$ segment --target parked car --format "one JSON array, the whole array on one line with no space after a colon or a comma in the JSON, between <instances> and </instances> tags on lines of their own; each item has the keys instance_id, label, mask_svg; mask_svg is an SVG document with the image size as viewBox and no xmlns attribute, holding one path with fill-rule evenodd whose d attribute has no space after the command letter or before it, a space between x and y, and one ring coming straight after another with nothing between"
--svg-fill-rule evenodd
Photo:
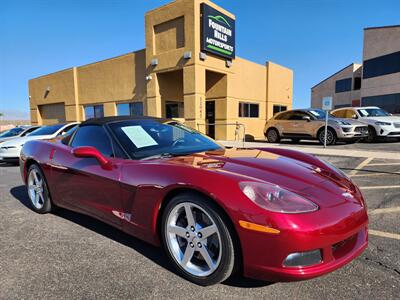
<instances>
[{"instance_id":1,"label":"parked car","mask_svg":"<svg viewBox=\"0 0 400 300\"><path fill-rule=\"evenodd\" d=\"M44 126L26 135L27 136L20 137L6 141L0 144L0 161L14 162L18 162L20 153L22 147L27 141L34 140L47 139L51 139L64 134L69 130L77 125L79 123L76 122L72 123L54 125Z\"/></svg>"},{"instance_id":2,"label":"parked car","mask_svg":"<svg viewBox=\"0 0 400 300\"><path fill-rule=\"evenodd\" d=\"M268 141L272 143L276 143L280 141L281 138L290 138L293 142L297 142L302 139L318 139L320 143L324 144L325 130L325 111L318 109L299 109L281 112L277 114L267 122L264 129L264 133ZM368 136L368 128L364 124L354 120L342 119L329 115L328 121L327 142L328 146L334 144L338 141L355 142L363 138Z\"/></svg>"},{"instance_id":3,"label":"parked car","mask_svg":"<svg viewBox=\"0 0 400 300\"><path fill-rule=\"evenodd\" d=\"M336 117L351 119L355 119L367 125L369 130L368 141L374 141L380 138L385 137L400 138L400 116L394 116L382 109L378 107L372 106L366 107L349 107L337 109L331 112Z\"/></svg>"},{"instance_id":4,"label":"parked car","mask_svg":"<svg viewBox=\"0 0 400 300\"><path fill-rule=\"evenodd\" d=\"M51 140L30 141L24 144L20 158L20 168L23 181L26 185L32 209L39 213L48 213L55 207L62 207L94 217L154 245L162 245L170 261L184 278L201 285L210 285L223 281L235 272L243 271L245 276L268 281L285 281L307 279L328 273L346 264L361 254L368 244L368 217L364 199L358 187L338 169L311 155L296 151L276 148L260 150L225 149L210 138L175 121L155 118L121 116L87 120L79 125L73 135Z\"/></svg>"},{"instance_id":5,"label":"parked car","mask_svg":"<svg viewBox=\"0 0 400 300\"><path fill-rule=\"evenodd\" d=\"M12 128L1 133L0 134L0 143L5 142L5 141L21 137L23 137L37 129L41 127L39 126L19 126Z\"/></svg>"}]
</instances>

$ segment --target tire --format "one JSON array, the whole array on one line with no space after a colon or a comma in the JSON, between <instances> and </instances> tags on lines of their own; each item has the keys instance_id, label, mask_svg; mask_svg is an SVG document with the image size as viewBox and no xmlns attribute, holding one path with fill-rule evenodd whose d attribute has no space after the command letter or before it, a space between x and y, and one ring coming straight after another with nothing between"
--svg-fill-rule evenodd
<instances>
[{"instance_id":1,"label":"tire","mask_svg":"<svg viewBox=\"0 0 400 300\"><path fill-rule=\"evenodd\" d=\"M29 168L27 174L27 179L26 184L28 195L32 209L36 212L42 214L50 212L53 209L46 179L40 167L36 164L32 164Z\"/></svg>"},{"instance_id":2,"label":"tire","mask_svg":"<svg viewBox=\"0 0 400 300\"><path fill-rule=\"evenodd\" d=\"M275 129L275 128L271 128L267 130L266 135L268 142L273 143L278 143L280 140L280 136L278 130Z\"/></svg>"},{"instance_id":3,"label":"tire","mask_svg":"<svg viewBox=\"0 0 400 300\"><path fill-rule=\"evenodd\" d=\"M300 139L298 138L291 138L291 142L296 144L299 143Z\"/></svg>"},{"instance_id":4,"label":"tire","mask_svg":"<svg viewBox=\"0 0 400 300\"><path fill-rule=\"evenodd\" d=\"M161 233L164 249L172 263L180 275L190 281L203 286L207 286L219 283L230 277L237 265L238 257L234 241L234 235L230 230L224 216L216 205L206 198L195 193L184 193L173 198L166 206L162 218L161 229ZM187 213L189 210L191 215L188 222Z\"/></svg>"},{"instance_id":5,"label":"tire","mask_svg":"<svg viewBox=\"0 0 400 300\"><path fill-rule=\"evenodd\" d=\"M327 140L326 144L328 145L332 145L336 144L337 140L337 137L335 131L331 128L328 127L327 132ZM318 138L319 142L323 145L324 144L325 128L321 128L318 132Z\"/></svg>"},{"instance_id":6,"label":"tire","mask_svg":"<svg viewBox=\"0 0 400 300\"><path fill-rule=\"evenodd\" d=\"M375 128L372 126L368 126L368 138L367 136L366 141L371 143L376 141L377 139L377 134Z\"/></svg>"}]
</instances>

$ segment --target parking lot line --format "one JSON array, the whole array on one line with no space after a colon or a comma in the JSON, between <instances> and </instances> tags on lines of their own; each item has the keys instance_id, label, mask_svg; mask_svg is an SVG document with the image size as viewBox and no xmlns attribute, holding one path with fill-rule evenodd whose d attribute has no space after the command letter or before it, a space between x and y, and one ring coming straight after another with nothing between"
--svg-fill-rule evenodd
<instances>
[{"instance_id":1,"label":"parking lot line","mask_svg":"<svg viewBox=\"0 0 400 300\"><path fill-rule=\"evenodd\" d=\"M380 175L378 176L385 176L385 175L387 176L400 175L400 172L388 173L374 172L372 173L362 174L348 175L351 177L363 177L376 176ZM364 172L366 172L365 170Z\"/></svg>"},{"instance_id":2,"label":"parking lot line","mask_svg":"<svg viewBox=\"0 0 400 300\"><path fill-rule=\"evenodd\" d=\"M368 215L372 215L388 213L396 213L400 212L400 207L393 207L389 208L385 208L375 209L368 211Z\"/></svg>"},{"instance_id":3,"label":"parking lot line","mask_svg":"<svg viewBox=\"0 0 400 300\"><path fill-rule=\"evenodd\" d=\"M390 238L400 240L400 234L390 233L381 231L373 230L369 229L368 231L370 235L372 235L382 237Z\"/></svg>"},{"instance_id":4,"label":"parking lot line","mask_svg":"<svg viewBox=\"0 0 400 300\"><path fill-rule=\"evenodd\" d=\"M360 189L365 190L382 189L396 189L394 188L400 189L400 185L394 185L390 186L371 186L359 187Z\"/></svg>"},{"instance_id":5,"label":"parking lot line","mask_svg":"<svg viewBox=\"0 0 400 300\"><path fill-rule=\"evenodd\" d=\"M368 162L370 162L375 158L371 157L368 157L368 158L364 160L352 170L349 174L351 176L352 176L356 175L358 171L363 170L361 169L370 163Z\"/></svg>"},{"instance_id":6,"label":"parking lot line","mask_svg":"<svg viewBox=\"0 0 400 300\"><path fill-rule=\"evenodd\" d=\"M367 165L370 166L386 166L391 165L389 166L394 165L400 165L400 163L371 163Z\"/></svg>"}]
</instances>

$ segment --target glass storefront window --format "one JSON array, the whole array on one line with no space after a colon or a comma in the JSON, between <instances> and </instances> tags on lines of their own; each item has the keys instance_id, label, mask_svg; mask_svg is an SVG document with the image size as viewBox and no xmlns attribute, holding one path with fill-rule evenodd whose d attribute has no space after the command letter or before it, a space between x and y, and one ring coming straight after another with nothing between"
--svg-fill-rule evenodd
<instances>
[{"instance_id":1,"label":"glass storefront window","mask_svg":"<svg viewBox=\"0 0 400 300\"><path fill-rule=\"evenodd\" d=\"M120 116L126 115L137 116L143 116L143 103L141 102L135 102L131 103L123 103L117 104L117 115Z\"/></svg>"},{"instance_id":2,"label":"glass storefront window","mask_svg":"<svg viewBox=\"0 0 400 300\"><path fill-rule=\"evenodd\" d=\"M87 120L93 118L97 118L104 117L104 112L103 105L94 105L90 106L86 106L84 107L85 119Z\"/></svg>"}]
</instances>

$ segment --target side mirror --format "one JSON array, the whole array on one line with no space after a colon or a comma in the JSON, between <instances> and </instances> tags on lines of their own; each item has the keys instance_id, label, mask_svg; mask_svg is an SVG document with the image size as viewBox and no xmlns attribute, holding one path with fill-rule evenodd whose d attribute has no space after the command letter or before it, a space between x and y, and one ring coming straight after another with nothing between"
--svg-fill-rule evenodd
<instances>
[{"instance_id":1,"label":"side mirror","mask_svg":"<svg viewBox=\"0 0 400 300\"><path fill-rule=\"evenodd\" d=\"M101 153L95 148L90 146L81 146L83 147L79 147L72 149L72 153L75 157L84 158L95 158L99 163L103 169L110 170L112 169L112 165L110 161Z\"/></svg>"},{"instance_id":2,"label":"side mirror","mask_svg":"<svg viewBox=\"0 0 400 300\"><path fill-rule=\"evenodd\" d=\"M357 115L355 114L353 114L352 117L352 119L358 119Z\"/></svg>"},{"instance_id":3,"label":"side mirror","mask_svg":"<svg viewBox=\"0 0 400 300\"><path fill-rule=\"evenodd\" d=\"M302 119L307 121L308 122L312 121L311 120L310 116L303 116Z\"/></svg>"}]
</instances>

